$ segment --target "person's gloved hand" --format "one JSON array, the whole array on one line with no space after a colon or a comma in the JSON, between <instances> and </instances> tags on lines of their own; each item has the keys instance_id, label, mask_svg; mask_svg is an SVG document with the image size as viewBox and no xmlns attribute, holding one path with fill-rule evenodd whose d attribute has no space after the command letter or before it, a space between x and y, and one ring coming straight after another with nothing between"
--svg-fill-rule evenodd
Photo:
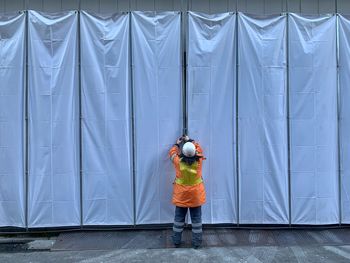
<instances>
[{"instance_id":1,"label":"person's gloved hand","mask_svg":"<svg viewBox=\"0 0 350 263\"><path fill-rule=\"evenodd\" d=\"M189 136L185 135L184 135L180 137L179 137L176 142L176 145L180 146L181 144L186 142L190 140Z\"/></svg>"},{"instance_id":2,"label":"person's gloved hand","mask_svg":"<svg viewBox=\"0 0 350 263\"><path fill-rule=\"evenodd\" d=\"M182 135L181 137L178 138L176 142L177 145L180 145L183 139Z\"/></svg>"}]
</instances>

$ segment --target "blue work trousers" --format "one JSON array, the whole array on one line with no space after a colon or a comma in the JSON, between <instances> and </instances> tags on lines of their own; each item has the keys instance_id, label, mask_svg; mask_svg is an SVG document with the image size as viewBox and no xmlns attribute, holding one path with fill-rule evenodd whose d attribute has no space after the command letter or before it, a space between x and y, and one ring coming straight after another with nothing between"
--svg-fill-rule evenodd
<instances>
[{"instance_id":1,"label":"blue work trousers","mask_svg":"<svg viewBox=\"0 0 350 263\"><path fill-rule=\"evenodd\" d=\"M192 245L197 247L201 245L202 241L202 225L201 210L201 206L197 207L189 208L180 207L176 206L175 211L175 216L173 228L173 241L175 245L180 245L181 241L182 234L184 227L185 223L185 219L188 209L190 210L190 214L192 223Z\"/></svg>"}]
</instances>

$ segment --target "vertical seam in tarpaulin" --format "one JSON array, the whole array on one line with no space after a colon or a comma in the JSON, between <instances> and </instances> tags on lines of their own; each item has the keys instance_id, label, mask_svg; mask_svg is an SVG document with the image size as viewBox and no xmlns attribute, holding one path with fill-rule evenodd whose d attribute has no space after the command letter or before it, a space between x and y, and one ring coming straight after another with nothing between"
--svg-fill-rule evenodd
<instances>
[{"instance_id":1,"label":"vertical seam in tarpaulin","mask_svg":"<svg viewBox=\"0 0 350 263\"><path fill-rule=\"evenodd\" d=\"M80 214L80 226L82 229L83 225L83 175L82 150L82 140L83 142L82 133L82 128L83 124L82 122L83 118L82 113L82 100L81 69L81 13L80 11L76 11L77 17L77 35L78 39L77 43L78 53L78 97L79 95L78 104L79 102L78 110L79 114L77 115L76 115L78 119L79 139L79 169L78 167L79 175L79 192L80 190L79 196L80 200L79 201L80 211L79 216Z\"/></svg>"},{"instance_id":2,"label":"vertical seam in tarpaulin","mask_svg":"<svg viewBox=\"0 0 350 263\"><path fill-rule=\"evenodd\" d=\"M284 40L283 44L285 49L284 57L285 55L284 64L284 75L283 73L284 79L283 83L284 87L283 89L284 99L284 116L283 118L285 122L284 127L285 130L284 135L286 146L285 144L284 154L286 154L285 159L286 163L285 164L285 168L286 176L285 181L285 189L287 192L285 203L286 207L285 209L286 215L286 221L290 226L290 193L289 189L290 185L289 176L290 175L289 170L289 114L289 108L288 110L289 105L288 98L289 100L288 91L288 87L289 83L288 82L289 76L288 69L289 71L288 48L289 48L288 43L288 14L284 13L281 15L285 17L284 34Z\"/></svg>"},{"instance_id":3,"label":"vertical seam in tarpaulin","mask_svg":"<svg viewBox=\"0 0 350 263\"><path fill-rule=\"evenodd\" d=\"M182 79L183 77L185 85L183 88L184 93L182 97L183 97L184 104L182 107L184 119L183 122L182 133L186 132L186 136L187 134L189 137L190 132L189 127L189 104L188 100L189 100L188 96L190 92L190 75L191 73L190 68L191 68L189 60L189 51L190 41L191 37L189 27L190 29L190 17L191 15L189 11L189 0L187 2L186 16L187 20L187 27L186 29L184 24L183 26L184 30L184 36L180 36L184 38L184 50L185 54L181 54L183 58L183 74ZM186 214L185 222L187 223L187 216Z\"/></svg>"},{"instance_id":4,"label":"vertical seam in tarpaulin","mask_svg":"<svg viewBox=\"0 0 350 263\"><path fill-rule=\"evenodd\" d=\"M260 72L261 87L257 87L262 89L262 113L261 120L263 125L264 133L264 137L262 145L261 143L262 148L261 150L263 154L262 155L262 184L262 202L261 206L262 210L262 215L261 222L265 224L265 176L267 176L265 169L266 164L265 163L265 147L267 146L267 142L265 141L266 135L266 129L265 131L266 126L265 105L265 93L263 83L263 72L265 68L265 64L262 58L260 57L259 56ZM261 52L262 56L264 56L264 40L263 38L259 39L262 41Z\"/></svg>"},{"instance_id":5,"label":"vertical seam in tarpaulin","mask_svg":"<svg viewBox=\"0 0 350 263\"><path fill-rule=\"evenodd\" d=\"M159 57L158 46L158 42L157 27L158 23L157 12L155 11L153 12L154 34L154 46L154 59L156 63L155 68L155 79L156 91L155 102L157 114L157 156L159 157L160 153L159 149L160 147L159 134L160 136L160 128L159 107L159 80L158 76L159 72L159 62L158 55ZM159 222L161 221L161 217L160 188L160 176L157 176L158 182L158 213L158 218ZM159 165L160 167L159 158L158 159L157 157L156 175L159 175Z\"/></svg>"},{"instance_id":6,"label":"vertical seam in tarpaulin","mask_svg":"<svg viewBox=\"0 0 350 263\"><path fill-rule=\"evenodd\" d=\"M133 211L133 222L134 228L136 225L136 143L135 124L134 93L134 82L133 69L132 38L132 19L133 15L132 12L129 12L128 16L129 33L128 37L129 37L128 45L129 51L128 60L129 65L129 70L130 70L128 79L129 83L128 87L129 87L130 102L129 109L130 109L129 114L131 118L131 128L130 126L131 134L131 156L130 154L131 160L130 164L132 167L131 173L132 179L132 189Z\"/></svg>"},{"instance_id":7,"label":"vertical seam in tarpaulin","mask_svg":"<svg viewBox=\"0 0 350 263\"><path fill-rule=\"evenodd\" d=\"M292 129L293 125L291 115L291 95L290 74L291 68L290 64L291 52L291 38L290 33L291 21L292 17L290 12L287 16L288 17L287 30L288 34L287 35L288 40L287 43L287 47L288 51L287 56L287 68L288 66L287 75L288 80L287 84L287 88L288 100L287 98L288 106L288 163L289 191L289 213L290 211L289 218L290 216L289 223L289 227L291 227L293 222L293 206L292 189L292 149L293 151L292 144Z\"/></svg>"},{"instance_id":8,"label":"vertical seam in tarpaulin","mask_svg":"<svg viewBox=\"0 0 350 263\"><path fill-rule=\"evenodd\" d=\"M342 212L341 209L341 182L340 165L339 161L340 157L340 140L339 119L339 112L340 114L339 107L339 68L338 49L339 51L338 44L338 18L336 13L331 15L334 17L335 22L335 57L336 77L336 81L335 102L335 117L336 121L335 130L336 137L335 162L335 170L337 174L337 186L338 186L335 190L339 191L338 192L338 200L337 198L338 206L338 218L339 216L338 224L340 227L341 223Z\"/></svg>"},{"instance_id":9,"label":"vertical seam in tarpaulin","mask_svg":"<svg viewBox=\"0 0 350 263\"><path fill-rule=\"evenodd\" d=\"M54 220L53 219L53 191L53 140L53 97L53 85L54 87L53 80L53 70L54 64L53 66L54 58L53 43L53 39L52 26L51 25L49 26L50 32L50 37L51 57L51 66L50 87L50 136L50 172L51 170L50 176L50 180L51 186L50 184L51 190L51 224L53 225Z\"/></svg>"},{"instance_id":10,"label":"vertical seam in tarpaulin","mask_svg":"<svg viewBox=\"0 0 350 263\"><path fill-rule=\"evenodd\" d=\"M234 75L232 90L233 88L232 97L232 106L231 110L233 126L232 129L233 132L232 137L233 142L232 149L233 154L232 157L233 167L232 165L233 171L233 175L232 173L233 181L234 185L231 187L236 191L236 195L233 193L232 197L236 199L232 206L234 211L236 215L236 221L238 225L238 208L239 206L237 196L238 192L237 171L237 150L236 152L237 145L237 141L235 137L237 133L237 128L236 103L237 105L236 98L237 82L238 78L237 65L237 54L238 50L236 41L237 37L237 31L238 17L237 13L231 12L231 14L234 18L233 37L233 49L232 53L234 61L232 61L233 69L233 77ZM234 220L233 216L231 220Z\"/></svg>"},{"instance_id":11,"label":"vertical seam in tarpaulin","mask_svg":"<svg viewBox=\"0 0 350 263\"><path fill-rule=\"evenodd\" d=\"M131 91L131 87L130 85L132 77L130 73L130 56L131 50L130 45L131 41L130 34L130 22L129 18L130 16L129 12L121 12L124 18L123 18L125 25L125 30L124 36L127 40L126 48L127 52L126 59L126 73L127 79L126 81L127 85L125 93L127 104L126 108L128 112L125 116L127 122L127 126L128 134L127 132L129 146L128 149L128 158L129 156L128 167L129 171L128 172L130 183L129 190L130 188L130 196L129 205L131 205L129 215L129 224L134 225L134 196L133 198L134 191L133 187L134 183L133 172L133 150L132 127L133 129L132 123L132 119L130 119L132 112L131 106L132 104Z\"/></svg>"},{"instance_id":12,"label":"vertical seam in tarpaulin","mask_svg":"<svg viewBox=\"0 0 350 263\"><path fill-rule=\"evenodd\" d=\"M311 22L311 32L310 30L311 35L311 39L310 41L312 45L312 50L313 52L311 53L312 61L312 71L313 73L315 68L314 65L315 65L314 60L315 58L314 53L315 49L314 32L315 23L313 22ZM316 191L315 193L316 195L315 200L316 198L315 213L315 222L313 223L317 224L318 220L318 205L317 203L319 195L318 190L318 185L316 181L315 183L315 187ZM314 93L313 108L313 112L316 112L317 104L317 96L319 92L316 87ZM318 147L316 142L314 146L313 157L314 155L314 160L317 160L316 152ZM315 126L313 125L312 129L313 131L313 138L316 138L316 134L317 134ZM313 167L314 171L313 170L315 176L317 174L317 170L315 166ZM313 116L313 123L315 123L315 116Z\"/></svg>"},{"instance_id":13,"label":"vertical seam in tarpaulin","mask_svg":"<svg viewBox=\"0 0 350 263\"><path fill-rule=\"evenodd\" d=\"M286 38L285 42L286 46L286 85L285 89L286 95L286 105L287 103L286 110L286 117L287 135L286 133L287 139L287 162L288 190L288 223L290 228L291 226L291 212L292 214L291 208L292 210L291 201L291 167L290 150L291 146L290 125L290 93L289 72L289 38L289 13L286 14ZM287 12L288 12L288 6L287 8Z\"/></svg>"},{"instance_id":14,"label":"vertical seam in tarpaulin","mask_svg":"<svg viewBox=\"0 0 350 263\"><path fill-rule=\"evenodd\" d=\"M79 135L79 130L77 124L79 119L77 119L79 111L79 99L80 99L78 87L79 87L79 75L77 79L77 74L79 74L79 63L78 56L79 49L78 38L79 40L78 34L79 26L78 28L79 16L75 10L74 12L74 20L73 24L76 30L75 35L76 41L74 46L75 50L74 55L74 63L75 63L73 68L74 72L74 80L77 86L73 86L72 94L73 98L71 103L72 109L71 120L70 124L72 127L74 139L74 157L73 174L75 170L74 181L74 188L79 192L74 194L74 200L77 196L79 200L80 192L80 184L79 161L80 160L79 155L79 149L80 145L79 140L80 136ZM79 222L80 220L80 203L78 199L77 207L73 207L77 212L76 216Z\"/></svg>"},{"instance_id":15,"label":"vertical seam in tarpaulin","mask_svg":"<svg viewBox=\"0 0 350 263\"><path fill-rule=\"evenodd\" d=\"M28 19L29 15L27 10L24 14L25 16L25 70L25 80L24 91L25 97L24 101L25 121L25 130L24 128L25 136L25 144L24 148L25 152L25 165L24 163L25 169L25 193L24 191L25 197L25 223L26 231L28 231L28 203L29 183L28 185L29 179L29 144L29 131L28 127L29 119L28 102L29 94L28 86L29 88L28 70L29 72L28 65L28 59L29 43L28 39L29 31L29 26Z\"/></svg>"},{"instance_id":16,"label":"vertical seam in tarpaulin","mask_svg":"<svg viewBox=\"0 0 350 263\"><path fill-rule=\"evenodd\" d=\"M339 227L342 223L342 187L341 166L341 120L340 122L341 116L341 104L340 97L341 99L340 78L339 57L339 17L337 13L335 14L336 18L335 17L336 21L335 25L336 29L336 57L337 79L337 127L336 125L337 131L337 152L338 184L338 198L339 208L338 206L339 212Z\"/></svg>"},{"instance_id":17,"label":"vertical seam in tarpaulin","mask_svg":"<svg viewBox=\"0 0 350 263\"><path fill-rule=\"evenodd\" d=\"M235 85L236 85L235 96L236 96L235 101L236 105L235 120L235 130L236 134L235 138L236 142L235 152L236 154L235 158L236 166L236 184L237 214L237 225L239 228L240 220L240 190L239 169L239 116L238 99L239 91L238 93L239 77L239 54L238 49L239 41L238 43L239 29L240 13L237 12L237 4L238 0L236 0L236 17L235 26L236 30L235 34L236 38L235 42L236 68L236 73L235 71L236 76L236 80Z\"/></svg>"},{"instance_id":18,"label":"vertical seam in tarpaulin","mask_svg":"<svg viewBox=\"0 0 350 263\"><path fill-rule=\"evenodd\" d=\"M188 134L187 113L187 100L186 96L187 92L187 76L187 55L188 49L186 49L186 38L187 34L185 26L185 19L184 12L182 11L179 13L180 15L180 61L181 65L179 65L180 72L182 72L181 77L181 101L182 105L181 109L182 127L182 133L187 135ZM188 12L187 14L186 12L187 16L188 18ZM180 9L183 10L182 8Z\"/></svg>"},{"instance_id":19,"label":"vertical seam in tarpaulin","mask_svg":"<svg viewBox=\"0 0 350 263\"><path fill-rule=\"evenodd\" d=\"M349 70L349 64L346 60L349 56L349 37L347 34L349 30L349 16L345 17L339 14L338 15L338 30L341 29L341 34L339 31L339 41L340 39L340 35L342 40L338 42L339 50L338 48L339 82L338 88L339 94L338 93L339 123L339 141L340 139L339 148L339 172L341 180L339 181L341 192L341 203L338 205L341 209L342 215L341 222L346 224L349 223L349 210L346 211L345 207L349 204L349 190L345 187L348 182L349 178L349 172L348 165L344 164L344 157L349 157L349 151L345 149L349 146L349 139L345 137L345 133L346 129L350 125L346 125L349 119L349 112L345 111L348 110L344 102L349 94L349 88L346 84L349 78L349 73L347 74L346 70ZM340 42L342 44L340 47ZM341 95L344 94L344 97Z\"/></svg>"},{"instance_id":20,"label":"vertical seam in tarpaulin","mask_svg":"<svg viewBox=\"0 0 350 263\"><path fill-rule=\"evenodd\" d=\"M108 125L107 110L107 99L108 95L107 95L106 74L106 41L107 43L106 36L105 27L103 23L102 41L103 51L103 78L104 108L104 143L103 148L104 156L103 160L104 164L104 172L103 174L105 181L108 177L108 170L106 157L107 147L107 129ZM106 223L107 219L108 209L107 210L108 196L107 198L108 192L106 192L104 197L105 205L105 213L104 220Z\"/></svg>"},{"instance_id":21,"label":"vertical seam in tarpaulin","mask_svg":"<svg viewBox=\"0 0 350 263\"><path fill-rule=\"evenodd\" d=\"M209 75L210 73L209 80L210 84L209 85L208 97L209 103L209 121L211 127L213 117L212 118L212 114L211 110L212 106L211 104L212 102L211 95L213 86L212 79L212 71L213 67L212 62L213 61L212 57L212 53L210 53L210 68ZM213 221L213 201L212 194L213 182L212 177L213 173L212 168L212 156L209 156L209 175L210 189L210 212L211 224ZM212 146L212 127L209 128L209 149L211 152ZM210 30L210 40L208 41L212 42L213 34L212 30L211 32ZM211 28L212 28L212 21L209 20L208 22Z\"/></svg>"}]
</instances>

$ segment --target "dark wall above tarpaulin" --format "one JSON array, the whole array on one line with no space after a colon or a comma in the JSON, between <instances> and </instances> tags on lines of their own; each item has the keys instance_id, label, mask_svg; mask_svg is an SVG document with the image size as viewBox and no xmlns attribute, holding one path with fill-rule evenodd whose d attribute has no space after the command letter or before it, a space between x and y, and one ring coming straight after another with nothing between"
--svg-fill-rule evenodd
<instances>
[{"instance_id":1,"label":"dark wall above tarpaulin","mask_svg":"<svg viewBox=\"0 0 350 263\"><path fill-rule=\"evenodd\" d=\"M179 10L183 11L188 10L200 12L211 13L234 11L238 11L247 13L262 14L277 14L283 12L291 12L309 14L321 14L339 12L339 13L350 14L350 1L346 0L253 0L56 0L0 0L0 12L6 12L29 9L41 11L54 12L68 10L81 9L99 13L136 10L145 11L170 11Z\"/></svg>"}]
</instances>

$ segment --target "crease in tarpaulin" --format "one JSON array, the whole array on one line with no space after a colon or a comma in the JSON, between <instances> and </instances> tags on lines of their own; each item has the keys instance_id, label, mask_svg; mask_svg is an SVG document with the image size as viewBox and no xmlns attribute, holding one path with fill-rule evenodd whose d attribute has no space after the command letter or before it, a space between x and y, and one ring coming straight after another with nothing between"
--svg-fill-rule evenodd
<instances>
[{"instance_id":1,"label":"crease in tarpaulin","mask_svg":"<svg viewBox=\"0 0 350 263\"><path fill-rule=\"evenodd\" d=\"M287 134L286 97L286 16L270 16L255 18L239 13L239 37L239 73L238 102L243 101L247 103L239 103L239 135L240 199L240 224L288 224L288 195ZM270 84L274 84L271 89Z\"/></svg>"},{"instance_id":2,"label":"crease in tarpaulin","mask_svg":"<svg viewBox=\"0 0 350 263\"><path fill-rule=\"evenodd\" d=\"M29 49L28 56L30 63L28 68L29 98L28 110L29 114L29 138L28 217L28 227L72 226L80 224L79 184L78 123L78 114L77 67L77 15L74 11L57 14L40 13L33 11L28 11L28 17L29 37L28 41ZM60 99L65 96L65 100Z\"/></svg>"},{"instance_id":3,"label":"crease in tarpaulin","mask_svg":"<svg viewBox=\"0 0 350 263\"><path fill-rule=\"evenodd\" d=\"M188 82L187 92L188 118L188 126L189 136L199 141L203 148L207 160L203 162L203 175L207 193L207 202L203 207L202 215L204 223L236 223L237 213L235 198L236 191L234 145L235 125L233 121L235 114L235 80L233 76L235 72L235 61L234 44L236 15L231 13L225 13L213 15L208 15L201 13L189 12ZM225 141L225 145L219 144L223 148L221 152L214 138L220 138L220 141ZM228 59L221 64L218 60L223 56ZM225 73L220 78L220 71ZM226 107L232 110L225 110ZM219 84L214 86L214 82Z\"/></svg>"},{"instance_id":4,"label":"crease in tarpaulin","mask_svg":"<svg viewBox=\"0 0 350 263\"><path fill-rule=\"evenodd\" d=\"M131 132L130 128L129 81L129 14L120 13L102 16L83 11L81 15L82 61L82 90L85 95L82 101L82 108L84 116L83 125L83 159L83 192L84 216L83 225L133 225L133 203L130 136Z\"/></svg>"},{"instance_id":5,"label":"crease in tarpaulin","mask_svg":"<svg viewBox=\"0 0 350 263\"><path fill-rule=\"evenodd\" d=\"M336 98L337 94L336 49L336 25L334 16L312 17L304 17L290 13L289 23L291 44L290 49L290 84L291 100L290 104L291 114L291 182L292 214L292 224L339 224L338 176L337 169L337 111ZM312 80L305 78L305 73Z\"/></svg>"},{"instance_id":6,"label":"crease in tarpaulin","mask_svg":"<svg viewBox=\"0 0 350 263\"><path fill-rule=\"evenodd\" d=\"M24 132L24 108L23 104L24 98L24 65L25 43L25 21L26 15L22 13L4 15L0 15L0 83L6 83L0 87L0 188L0 227L25 227L25 181L24 176L25 172L24 153L25 149Z\"/></svg>"}]
</instances>

